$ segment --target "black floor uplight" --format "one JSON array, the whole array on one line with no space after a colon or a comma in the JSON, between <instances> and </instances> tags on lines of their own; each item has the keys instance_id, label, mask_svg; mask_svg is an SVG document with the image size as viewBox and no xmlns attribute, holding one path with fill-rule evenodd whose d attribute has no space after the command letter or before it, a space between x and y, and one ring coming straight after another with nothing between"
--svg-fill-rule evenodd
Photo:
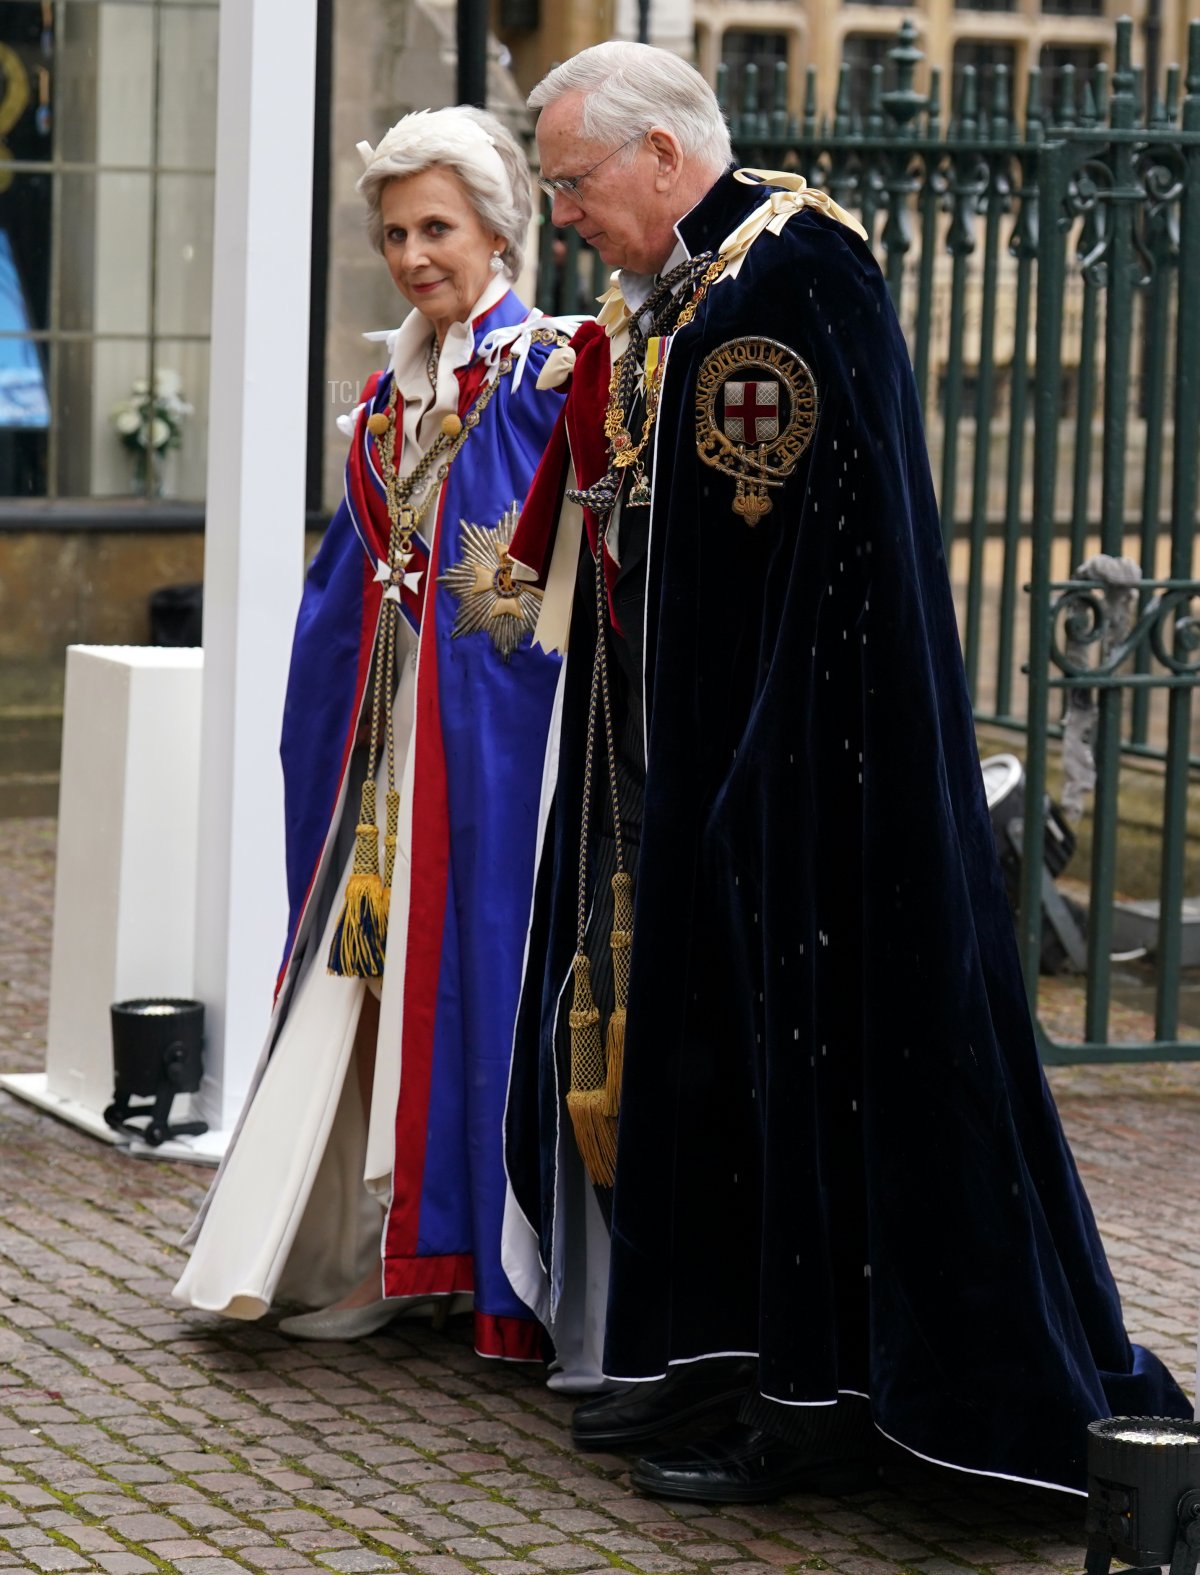
<instances>
[{"instance_id":1,"label":"black floor uplight","mask_svg":"<svg viewBox=\"0 0 1200 1575\"><path fill-rule=\"evenodd\" d=\"M204 1011L203 1004L187 999L135 999L111 1005L115 1089L113 1101L103 1113L108 1127L155 1147L170 1139L207 1132L207 1123L197 1120L169 1124L170 1109L176 1094L198 1092L201 1083ZM151 1103L133 1105L134 1096L149 1096ZM133 1124L144 1117L148 1119L144 1127Z\"/></svg>"},{"instance_id":2,"label":"black floor uplight","mask_svg":"<svg viewBox=\"0 0 1200 1575\"><path fill-rule=\"evenodd\" d=\"M1170 1575L1194 1575L1200 1563L1200 1424L1171 1419L1114 1417L1094 1422L1088 1428L1088 1486L1086 1575L1106 1575L1114 1559L1142 1567L1126 1575L1157 1575L1161 1566L1170 1565Z\"/></svg>"}]
</instances>

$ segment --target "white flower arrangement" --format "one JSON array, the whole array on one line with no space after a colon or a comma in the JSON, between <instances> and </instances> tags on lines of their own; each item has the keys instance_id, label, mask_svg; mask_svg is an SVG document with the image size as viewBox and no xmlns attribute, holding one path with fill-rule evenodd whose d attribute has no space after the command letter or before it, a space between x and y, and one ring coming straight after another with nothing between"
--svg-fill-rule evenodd
<instances>
[{"instance_id":1,"label":"white flower arrangement","mask_svg":"<svg viewBox=\"0 0 1200 1575\"><path fill-rule=\"evenodd\" d=\"M155 372L152 385L145 377L134 380L129 398L114 407L111 417L115 431L124 446L135 453L160 453L181 446L183 424L193 412L193 407L182 398L182 381L178 373L171 369L161 368Z\"/></svg>"}]
</instances>

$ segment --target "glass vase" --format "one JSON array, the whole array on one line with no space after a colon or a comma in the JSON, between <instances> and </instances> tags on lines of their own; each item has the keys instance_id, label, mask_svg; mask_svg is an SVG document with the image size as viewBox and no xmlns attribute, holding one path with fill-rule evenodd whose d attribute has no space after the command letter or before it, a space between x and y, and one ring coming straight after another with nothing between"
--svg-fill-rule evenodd
<instances>
[{"instance_id":1,"label":"glass vase","mask_svg":"<svg viewBox=\"0 0 1200 1575\"><path fill-rule=\"evenodd\" d=\"M163 494L164 458L162 450L150 448L140 449L133 450L133 459L131 475L131 491L134 496L149 499L160 499Z\"/></svg>"}]
</instances>

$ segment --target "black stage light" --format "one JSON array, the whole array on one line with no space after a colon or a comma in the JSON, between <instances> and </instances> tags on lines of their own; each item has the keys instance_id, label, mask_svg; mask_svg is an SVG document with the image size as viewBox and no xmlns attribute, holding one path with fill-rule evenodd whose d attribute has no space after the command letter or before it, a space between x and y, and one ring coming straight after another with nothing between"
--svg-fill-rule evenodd
<instances>
[{"instance_id":1,"label":"black stage light","mask_svg":"<svg viewBox=\"0 0 1200 1575\"><path fill-rule=\"evenodd\" d=\"M155 1147L172 1138L206 1133L207 1123L196 1120L170 1125L169 1114L176 1093L196 1093L201 1084L204 1005L191 999L135 999L111 1005L111 1014L115 1087L113 1103L105 1109L104 1118L109 1127ZM151 1096L152 1103L134 1106L131 1101L134 1096ZM133 1120L148 1117L145 1127L135 1126Z\"/></svg>"},{"instance_id":2,"label":"black stage light","mask_svg":"<svg viewBox=\"0 0 1200 1575\"><path fill-rule=\"evenodd\" d=\"M1115 1417L1090 1423L1088 1430L1088 1486L1086 1575L1106 1575L1114 1559L1139 1567L1126 1575L1157 1575L1162 1566L1169 1565L1170 1575L1194 1575L1200 1562L1200 1424L1171 1419Z\"/></svg>"}]
</instances>

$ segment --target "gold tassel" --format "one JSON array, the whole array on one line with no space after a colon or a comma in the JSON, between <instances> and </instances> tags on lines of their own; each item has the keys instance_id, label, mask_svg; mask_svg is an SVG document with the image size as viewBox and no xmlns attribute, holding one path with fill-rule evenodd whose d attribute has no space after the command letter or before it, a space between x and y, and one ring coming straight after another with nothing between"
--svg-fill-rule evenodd
<instances>
[{"instance_id":1,"label":"gold tassel","mask_svg":"<svg viewBox=\"0 0 1200 1575\"><path fill-rule=\"evenodd\" d=\"M329 974L369 979L383 974L386 939L387 912L383 898L383 884L379 875L378 832L376 816L376 786L372 777L363 782L352 872L347 882L343 906L336 925L328 962Z\"/></svg>"},{"instance_id":2,"label":"gold tassel","mask_svg":"<svg viewBox=\"0 0 1200 1575\"><path fill-rule=\"evenodd\" d=\"M582 1092L571 1090L567 1096L567 1105L574 1129L576 1142L588 1176L592 1183L609 1187L614 1186L616 1161L616 1123L605 1111L605 1090L601 1088Z\"/></svg>"},{"instance_id":3,"label":"gold tassel","mask_svg":"<svg viewBox=\"0 0 1200 1575\"><path fill-rule=\"evenodd\" d=\"M574 999L569 1015L571 1054L571 1084L566 1100L580 1154L590 1180L595 1184L612 1186L615 1178L616 1150L616 1123L605 1111L606 1100L604 1051L599 1026L600 1015L592 994L589 959L581 950L574 958Z\"/></svg>"},{"instance_id":4,"label":"gold tassel","mask_svg":"<svg viewBox=\"0 0 1200 1575\"><path fill-rule=\"evenodd\" d=\"M613 1118L618 1115L623 1074L626 1019L626 1007L614 1008L607 1027L606 1042L606 1077L604 1105L605 1114Z\"/></svg>"},{"instance_id":5,"label":"gold tassel","mask_svg":"<svg viewBox=\"0 0 1200 1575\"><path fill-rule=\"evenodd\" d=\"M385 918L390 912L390 902L398 834L398 825L400 796L398 791L393 788L387 791L385 800L386 828L384 839L384 868L382 878L382 901Z\"/></svg>"},{"instance_id":6,"label":"gold tassel","mask_svg":"<svg viewBox=\"0 0 1200 1575\"><path fill-rule=\"evenodd\" d=\"M608 1024L606 1044L605 1114L615 1119L619 1111L623 1072L633 915L631 876L623 870L618 870L612 878L614 904L612 932L610 938L614 985L614 1009Z\"/></svg>"}]
</instances>

